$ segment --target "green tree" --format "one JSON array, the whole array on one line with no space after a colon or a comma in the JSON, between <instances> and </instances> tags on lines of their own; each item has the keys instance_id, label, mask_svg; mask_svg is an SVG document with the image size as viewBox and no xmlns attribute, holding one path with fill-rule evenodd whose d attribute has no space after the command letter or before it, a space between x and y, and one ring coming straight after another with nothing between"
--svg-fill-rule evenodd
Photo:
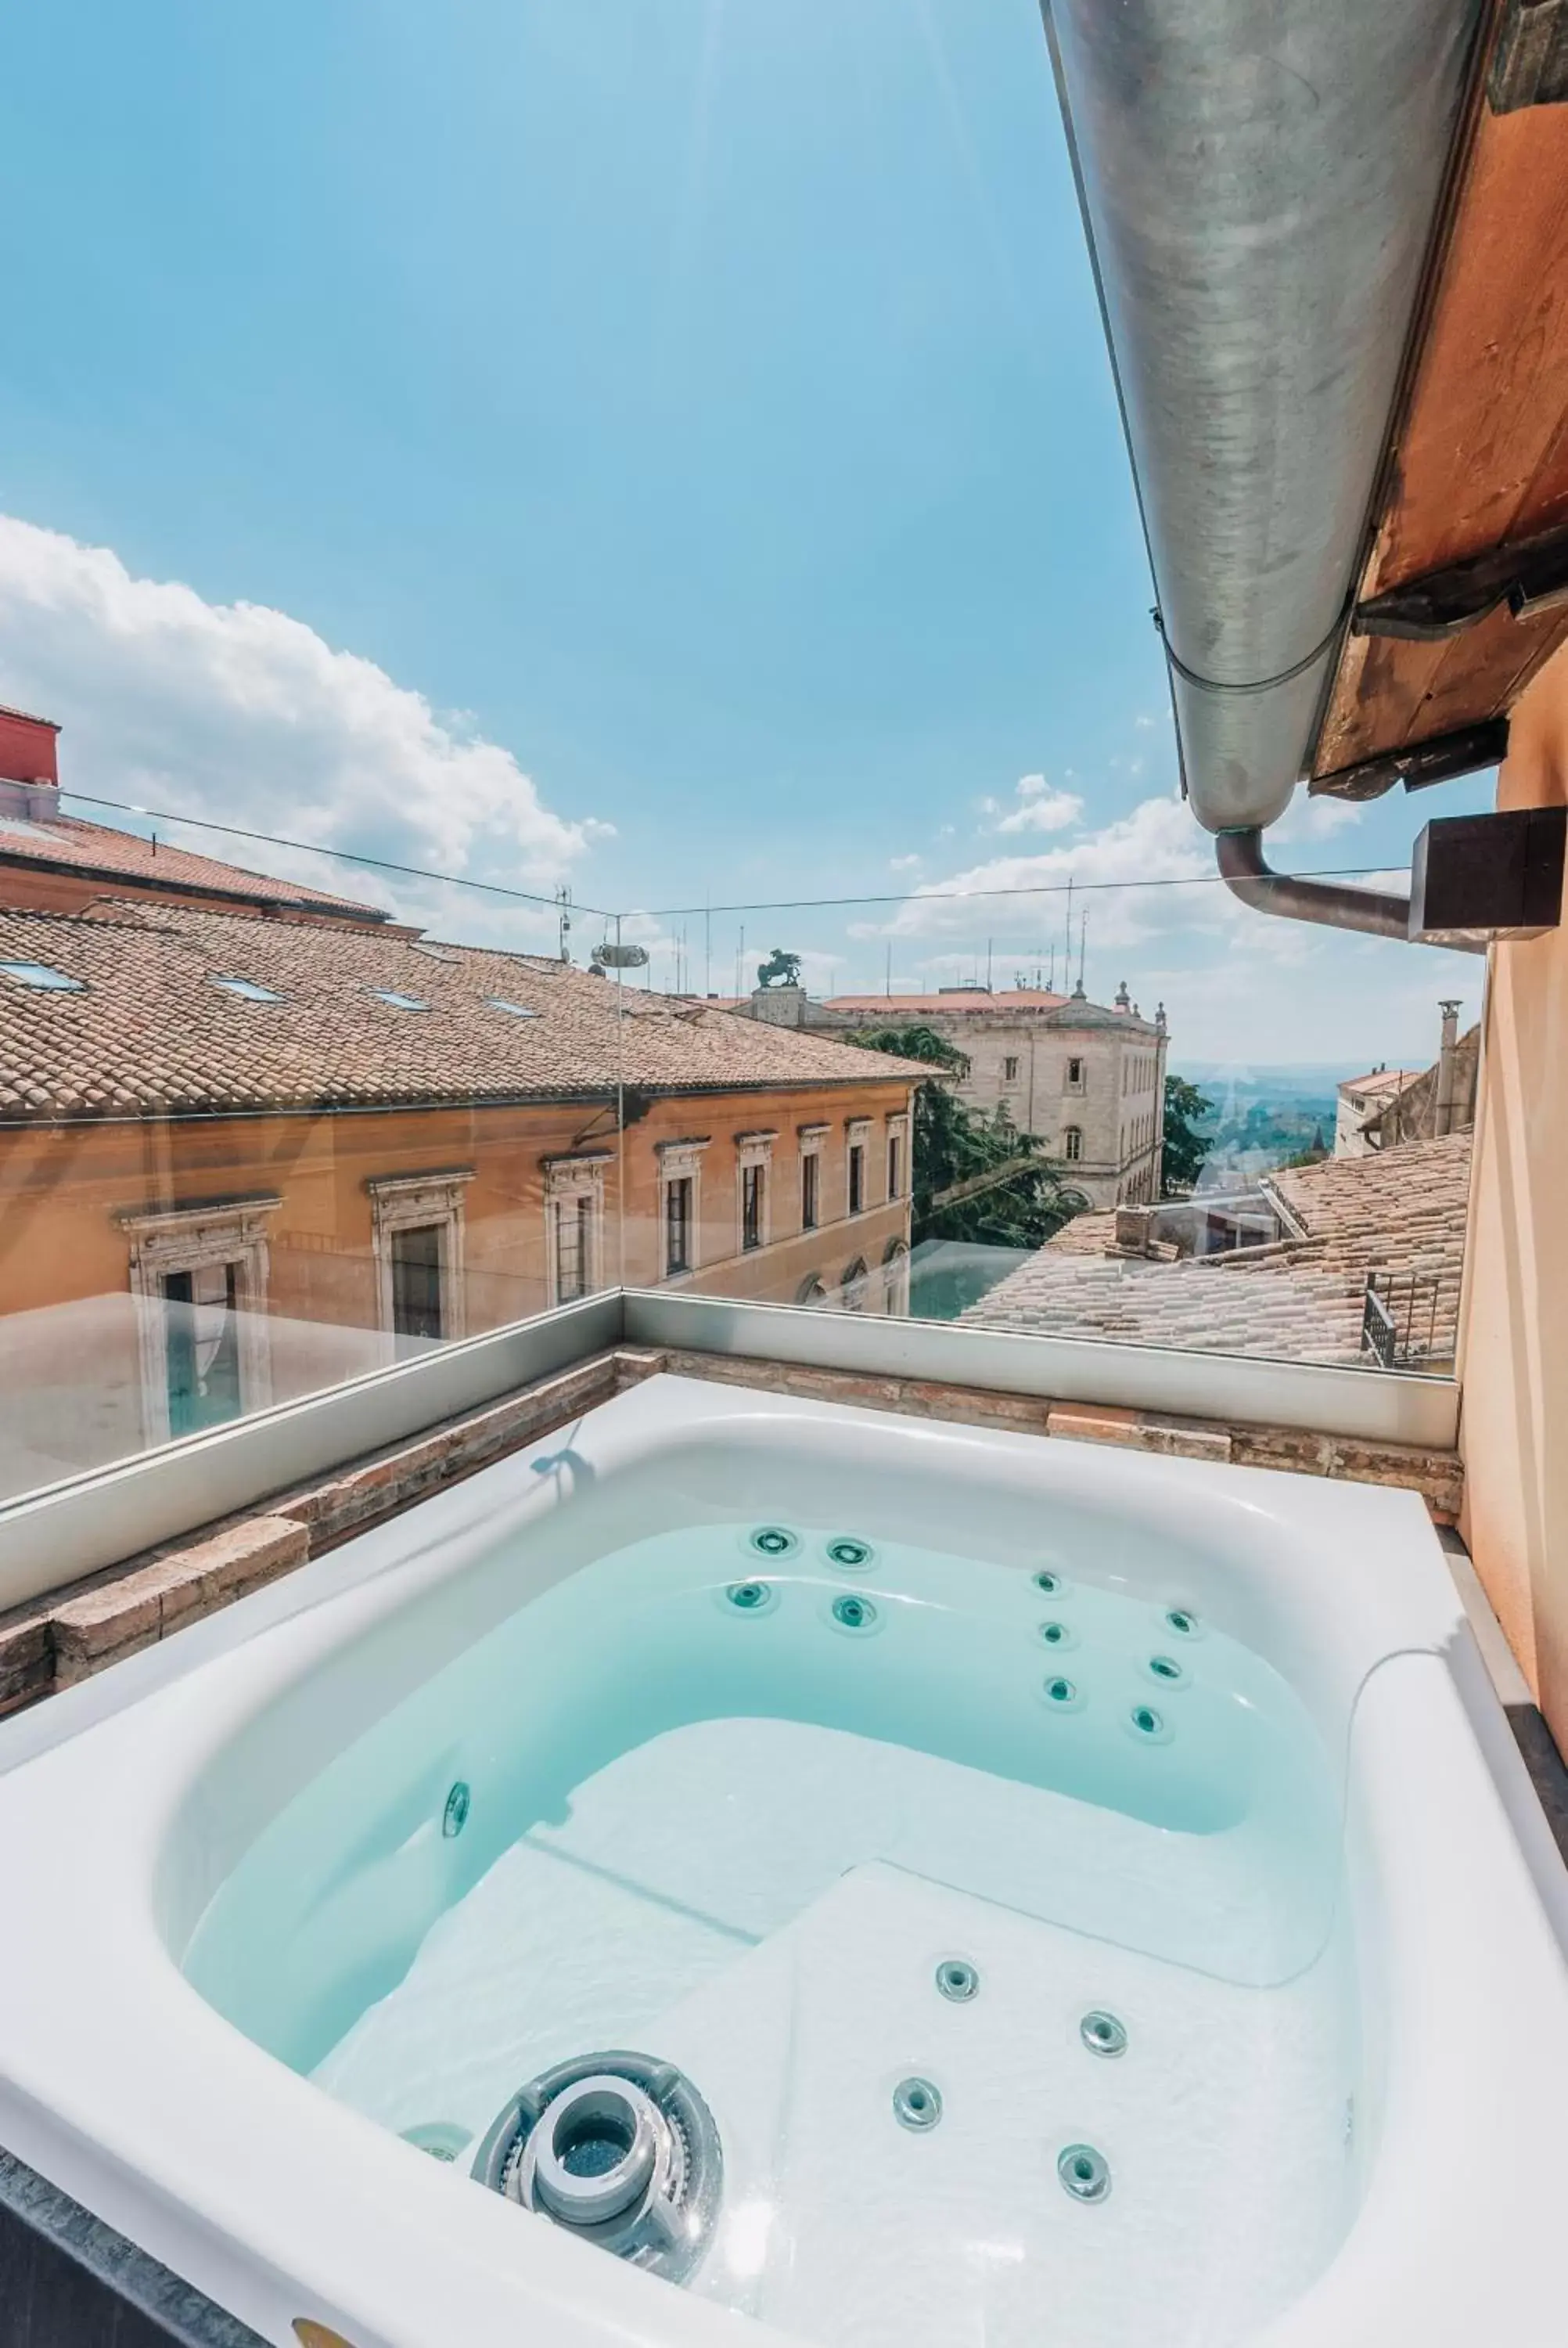
<instances>
[{"instance_id":1,"label":"green tree","mask_svg":"<svg viewBox=\"0 0 1568 2348\"><path fill-rule=\"evenodd\" d=\"M1169 1073L1164 1083L1163 1180L1164 1196L1178 1196L1191 1192L1212 1145L1212 1137L1197 1129L1213 1114L1215 1105L1194 1084Z\"/></svg>"},{"instance_id":2,"label":"green tree","mask_svg":"<svg viewBox=\"0 0 1568 2348\"><path fill-rule=\"evenodd\" d=\"M1038 1248L1088 1202L1065 1186L1035 1137L1020 1130L1002 1107L990 1117L958 1101L952 1082L935 1075L919 1085L914 1099L912 1176L913 1238L968 1241L1024 1250ZM967 1056L927 1025L917 1023L863 1031L848 1039L864 1046L930 1065L950 1080L968 1074Z\"/></svg>"}]
</instances>

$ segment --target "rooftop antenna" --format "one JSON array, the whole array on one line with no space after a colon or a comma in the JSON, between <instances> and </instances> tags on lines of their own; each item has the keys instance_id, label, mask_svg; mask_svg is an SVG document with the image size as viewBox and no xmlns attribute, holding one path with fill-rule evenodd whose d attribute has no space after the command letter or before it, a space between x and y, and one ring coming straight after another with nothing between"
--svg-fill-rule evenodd
<instances>
[{"instance_id":1,"label":"rooftop antenna","mask_svg":"<svg viewBox=\"0 0 1568 2348\"><path fill-rule=\"evenodd\" d=\"M1078 982L1079 993L1082 993L1084 989L1084 980L1086 948L1087 910L1081 915L1080 931L1080 951Z\"/></svg>"},{"instance_id":2,"label":"rooftop antenna","mask_svg":"<svg viewBox=\"0 0 1568 2348\"><path fill-rule=\"evenodd\" d=\"M563 883L555 890L555 901L558 910L559 933L559 958L564 963L569 961L569 941L571 924L569 909L572 901L569 887Z\"/></svg>"},{"instance_id":3,"label":"rooftop antenna","mask_svg":"<svg viewBox=\"0 0 1568 2348\"><path fill-rule=\"evenodd\" d=\"M704 997L712 995L712 950L711 909L705 906L704 920ZM712 895L710 891L705 892L705 897Z\"/></svg>"},{"instance_id":4,"label":"rooftop antenna","mask_svg":"<svg viewBox=\"0 0 1568 2348\"><path fill-rule=\"evenodd\" d=\"M890 1000L892 994L891 975L892 964L892 949L890 940L886 947L886 953L885 981L885 994Z\"/></svg>"},{"instance_id":5,"label":"rooftop antenna","mask_svg":"<svg viewBox=\"0 0 1568 2348\"><path fill-rule=\"evenodd\" d=\"M988 994L992 991L992 941L988 937L986 965L986 979L985 983Z\"/></svg>"},{"instance_id":6,"label":"rooftop antenna","mask_svg":"<svg viewBox=\"0 0 1568 2348\"><path fill-rule=\"evenodd\" d=\"M1070 983L1071 975L1073 880L1070 874L1066 894L1066 910L1064 937L1064 984Z\"/></svg>"}]
</instances>

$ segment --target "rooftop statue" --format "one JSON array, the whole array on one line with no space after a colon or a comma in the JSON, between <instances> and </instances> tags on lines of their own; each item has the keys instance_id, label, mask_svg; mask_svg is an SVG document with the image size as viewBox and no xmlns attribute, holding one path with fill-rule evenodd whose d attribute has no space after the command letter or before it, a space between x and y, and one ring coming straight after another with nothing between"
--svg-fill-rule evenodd
<instances>
[{"instance_id":1,"label":"rooftop statue","mask_svg":"<svg viewBox=\"0 0 1568 2348\"><path fill-rule=\"evenodd\" d=\"M774 948L767 961L757 966L758 985L766 989L775 984L796 987L800 981L801 957L794 953Z\"/></svg>"}]
</instances>

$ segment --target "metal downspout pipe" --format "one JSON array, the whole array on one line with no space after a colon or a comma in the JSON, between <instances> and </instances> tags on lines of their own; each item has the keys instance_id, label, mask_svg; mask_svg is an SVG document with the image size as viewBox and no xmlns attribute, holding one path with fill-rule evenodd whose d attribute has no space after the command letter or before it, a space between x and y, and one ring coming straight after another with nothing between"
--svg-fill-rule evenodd
<instances>
[{"instance_id":1,"label":"metal downspout pipe","mask_svg":"<svg viewBox=\"0 0 1568 2348\"><path fill-rule=\"evenodd\" d=\"M1404 942L1409 941L1410 904L1408 898L1274 872L1265 858L1261 828L1255 827L1220 831L1214 838L1218 868L1231 892L1255 911Z\"/></svg>"},{"instance_id":2,"label":"metal downspout pipe","mask_svg":"<svg viewBox=\"0 0 1568 2348\"><path fill-rule=\"evenodd\" d=\"M1419 940L1410 922L1411 902L1407 897L1279 873L1271 869L1264 854L1262 829L1256 826L1223 830L1214 838L1218 869L1231 892L1254 911L1407 942ZM1451 951L1486 953L1485 943L1452 936L1442 941Z\"/></svg>"}]
</instances>

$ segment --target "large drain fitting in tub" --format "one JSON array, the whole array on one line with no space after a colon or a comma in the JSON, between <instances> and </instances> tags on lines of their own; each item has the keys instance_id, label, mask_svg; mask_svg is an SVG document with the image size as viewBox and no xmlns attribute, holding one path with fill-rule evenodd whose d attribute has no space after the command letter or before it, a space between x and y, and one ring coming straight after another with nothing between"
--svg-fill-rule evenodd
<instances>
[{"instance_id":1,"label":"large drain fitting in tub","mask_svg":"<svg viewBox=\"0 0 1568 2348\"><path fill-rule=\"evenodd\" d=\"M642 2054L614 2050L579 2056L544 2072L524 2087L490 2126L471 2172L478 2181L614 2254L676 2282L687 2279L711 2241L722 2196L723 2153L712 2115L688 2078L672 2065Z\"/></svg>"}]
</instances>

